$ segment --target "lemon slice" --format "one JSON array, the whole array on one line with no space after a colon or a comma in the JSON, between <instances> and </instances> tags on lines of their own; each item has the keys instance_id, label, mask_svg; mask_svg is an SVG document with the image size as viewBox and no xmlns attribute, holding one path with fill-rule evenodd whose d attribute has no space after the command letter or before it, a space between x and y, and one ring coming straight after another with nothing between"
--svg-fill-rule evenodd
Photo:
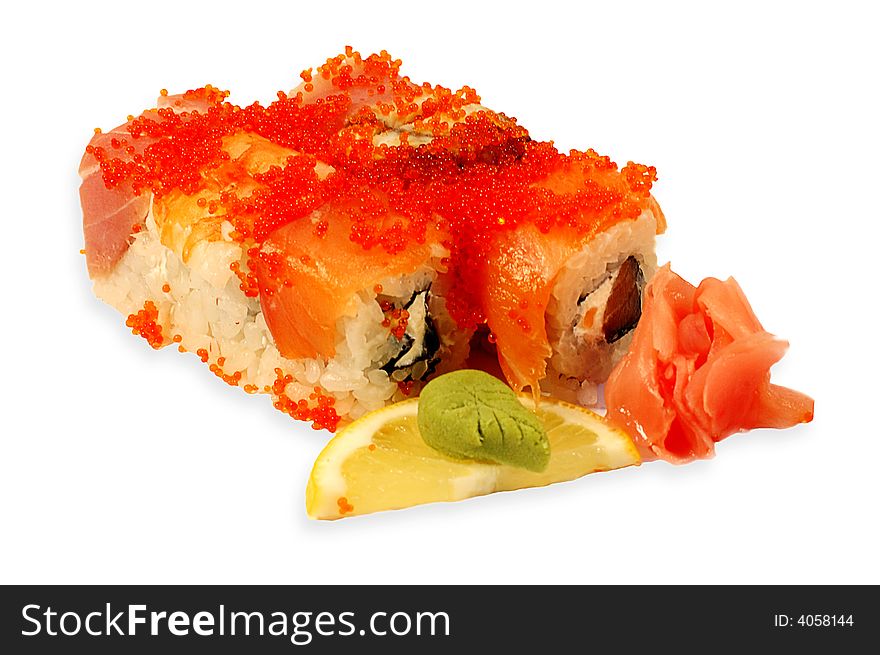
<instances>
[{"instance_id":1,"label":"lemon slice","mask_svg":"<svg viewBox=\"0 0 880 655\"><path fill-rule=\"evenodd\" d=\"M422 439L417 424L418 399L410 399L372 412L345 427L328 443L315 462L306 491L306 510L311 519L332 519L441 501L454 501L495 492L539 486L571 480L593 472L610 470L641 463L638 451L628 436L591 411L557 400L543 398L537 412L545 427L551 446L550 460L546 470L538 472L486 462L450 458L429 447ZM531 397L520 396L521 403L534 410Z\"/></svg>"}]
</instances>

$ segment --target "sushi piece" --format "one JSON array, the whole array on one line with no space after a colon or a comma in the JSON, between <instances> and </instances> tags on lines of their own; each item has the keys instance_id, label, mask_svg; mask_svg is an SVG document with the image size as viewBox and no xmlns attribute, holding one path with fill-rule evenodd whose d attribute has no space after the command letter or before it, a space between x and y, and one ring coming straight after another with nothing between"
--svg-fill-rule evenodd
<instances>
[{"instance_id":1,"label":"sushi piece","mask_svg":"<svg viewBox=\"0 0 880 655\"><path fill-rule=\"evenodd\" d=\"M557 398L586 405L596 404L597 389L626 351L640 317L643 289L656 269L655 236L666 228L663 213L649 192L655 175L654 169L630 163L620 171L610 160L591 151L563 156L552 169L532 184L532 189L542 193L533 201L542 214L539 219L493 234L489 245L482 302L502 370L514 389L532 388L533 393L545 392Z\"/></svg>"},{"instance_id":2,"label":"sushi piece","mask_svg":"<svg viewBox=\"0 0 880 655\"><path fill-rule=\"evenodd\" d=\"M409 135L428 129L418 104L405 105L399 97L417 91L439 112L470 103L466 95L417 87L399 75L387 54L364 59L349 54L329 61L317 72L324 86L305 80L299 89L265 108L256 105L243 109L225 102L227 94L211 87L175 96L161 95L158 105L108 133L97 133L87 148L80 170L86 259L96 294L128 317L126 325L156 348L171 345L197 354L219 378L250 393L271 393L277 408L326 430L414 392L432 374L461 365L469 337L450 320L436 281L448 253L442 229L434 222L403 216L377 195L365 210L365 198L375 187L335 169L356 166L365 145L371 161L379 145L405 142ZM402 106L401 112L376 107L385 101ZM385 85L393 92L370 95L367 90Z\"/></svg>"},{"instance_id":3,"label":"sushi piece","mask_svg":"<svg viewBox=\"0 0 880 655\"><path fill-rule=\"evenodd\" d=\"M781 359L789 344L764 330L735 279L706 278L696 288L677 275L667 265L660 269L647 289L642 320L636 329L631 348L612 373L604 390L609 418L628 432L646 458L681 463L713 456L715 443L734 433L763 427L784 428L812 421L814 401L806 395L771 383L769 367Z\"/></svg>"}]
</instances>

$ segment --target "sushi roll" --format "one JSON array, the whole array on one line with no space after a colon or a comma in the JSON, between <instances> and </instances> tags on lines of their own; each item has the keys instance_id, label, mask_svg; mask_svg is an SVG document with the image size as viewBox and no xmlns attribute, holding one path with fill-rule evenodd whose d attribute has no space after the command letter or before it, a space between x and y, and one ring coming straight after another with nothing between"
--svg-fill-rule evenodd
<instances>
[{"instance_id":1,"label":"sushi roll","mask_svg":"<svg viewBox=\"0 0 880 655\"><path fill-rule=\"evenodd\" d=\"M277 409L330 430L371 410L414 394L434 375L466 366L486 342L511 387L543 391L588 405L626 347L640 314L642 290L655 270L654 237L666 224L650 192L654 169L631 163L621 169L593 151L560 153L551 142L534 140L514 119L486 108L474 91L414 83L399 72L400 62L384 52L366 57L349 50L302 74L302 83L267 106L230 104L227 92L211 86L177 95L161 94L156 106L90 141L80 167L86 263L97 295L124 314L128 328L155 348L171 345L196 354L218 378L249 393L269 393Z\"/></svg>"},{"instance_id":2,"label":"sushi roll","mask_svg":"<svg viewBox=\"0 0 880 655\"><path fill-rule=\"evenodd\" d=\"M627 351L640 316L644 288L656 270L655 237L662 215L646 208L635 218L622 221L587 239L565 230L546 235L530 227L504 236L500 248L508 262L512 250L524 256L515 264L497 268L492 285L487 289L489 322L502 368L512 386L545 392L557 398L585 405L594 405L597 400L597 386L605 381L615 365Z\"/></svg>"},{"instance_id":3,"label":"sushi roll","mask_svg":"<svg viewBox=\"0 0 880 655\"><path fill-rule=\"evenodd\" d=\"M518 206L523 217L506 220L488 230L480 276L480 300L491 343L506 380L518 391L529 387L534 394L545 393L564 400L585 405L597 404L597 386L604 382L628 348L640 317L644 288L656 270L655 237L665 229L665 217L649 191L656 175L654 168L632 163L620 169L608 158L591 151L540 155L547 146L528 142L524 157L547 157L547 164L520 182Z\"/></svg>"},{"instance_id":4,"label":"sushi roll","mask_svg":"<svg viewBox=\"0 0 880 655\"><path fill-rule=\"evenodd\" d=\"M354 166L365 144L371 160L383 157L377 149L426 138L429 126L419 104L406 105L399 99L417 89L423 98L452 111L471 102L442 88L429 92L396 75L396 64L386 54L365 59L349 54L328 61L314 76L308 70L300 87L268 107L239 108L226 102L226 93L212 87L173 96L163 93L156 106L107 133L97 132L87 148L80 167L86 262L96 295L123 313L128 327L155 348L171 345L196 354L219 378L250 393L269 393L277 409L331 431L341 423L414 393L431 375L462 366L469 336L447 314L439 280L449 253L445 234L435 221L397 214L386 199L371 195L371 183L337 173L336 167ZM377 106L386 102L403 110Z\"/></svg>"}]
</instances>

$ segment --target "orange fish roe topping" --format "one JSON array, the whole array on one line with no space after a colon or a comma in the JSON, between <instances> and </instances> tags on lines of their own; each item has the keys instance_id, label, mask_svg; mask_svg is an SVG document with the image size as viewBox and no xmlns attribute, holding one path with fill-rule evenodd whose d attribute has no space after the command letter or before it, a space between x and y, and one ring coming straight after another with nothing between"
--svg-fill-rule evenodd
<instances>
[{"instance_id":1,"label":"orange fish roe topping","mask_svg":"<svg viewBox=\"0 0 880 655\"><path fill-rule=\"evenodd\" d=\"M168 293L172 290L171 289L170 285L166 283L167 284L163 284L162 289L163 292Z\"/></svg>"},{"instance_id":2,"label":"orange fish roe topping","mask_svg":"<svg viewBox=\"0 0 880 655\"><path fill-rule=\"evenodd\" d=\"M259 283L256 275L249 271L245 272L241 270L241 266L239 262L231 262L230 268L240 281L239 287L247 297L257 297L259 294Z\"/></svg>"},{"instance_id":3,"label":"orange fish roe topping","mask_svg":"<svg viewBox=\"0 0 880 655\"><path fill-rule=\"evenodd\" d=\"M244 371L237 371L231 374L225 373L222 368L222 362L226 362L224 358L220 356L217 363L214 363L209 366L209 370L225 382L231 386L238 386Z\"/></svg>"},{"instance_id":4,"label":"orange fish roe topping","mask_svg":"<svg viewBox=\"0 0 880 655\"><path fill-rule=\"evenodd\" d=\"M163 345L164 339L162 335L162 327L157 323L158 315L158 311L153 301L147 300L144 304L144 308L136 313L129 315L126 321L126 326L131 328L133 334L143 337L150 345L153 349L158 349Z\"/></svg>"},{"instance_id":5,"label":"orange fish roe topping","mask_svg":"<svg viewBox=\"0 0 880 655\"><path fill-rule=\"evenodd\" d=\"M208 351L204 348L200 348L196 350L196 355L200 358L203 363L207 363L209 358Z\"/></svg>"},{"instance_id":6,"label":"orange fish roe topping","mask_svg":"<svg viewBox=\"0 0 880 655\"><path fill-rule=\"evenodd\" d=\"M402 339L406 330L410 316L409 312L405 309L395 307L393 303L385 299L380 299L379 304L384 316L381 322L382 327L389 329L390 334L398 339ZM381 289L381 285L377 285L377 288Z\"/></svg>"},{"instance_id":7,"label":"orange fish roe topping","mask_svg":"<svg viewBox=\"0 0 880 655\"><path fill-rule=\"evenodd\" d=\"M354 511L354 506L349 503L345 497L341 497L337 500L340 516Z\"/></svg>"},{"instance_id":8,"label":"orange fish roe topping","mask_svg":"<svg viewBox=\"0 0 880 655\"><path fill-rule=\"evenodd\" d=\"M408 324L408 320L410 315L408 311L404 309L393 309L387 317L382 322L382 326L390 329L390 333L398 340L402 339L406 330Z\"/></svg>"},{"instance_id":9,"label":"orange fish roe topping","mask_svg":"<svg viewBox=\"0 0 880 655\"><path fill-rule=\"evenodd\" d=\"M312 422L312 428L316 430L325 429L331 432L335 432L341 417L337 413L334 406L336 398L326 395L320 387L314 387L313 393L309 394L309 398L296 401L285 393L286 385L293 381L293 376L284 373L282 369L275 368L276 380L268 390L276 396L274 407L298 420Z\"/></svg>"}]
</instances>

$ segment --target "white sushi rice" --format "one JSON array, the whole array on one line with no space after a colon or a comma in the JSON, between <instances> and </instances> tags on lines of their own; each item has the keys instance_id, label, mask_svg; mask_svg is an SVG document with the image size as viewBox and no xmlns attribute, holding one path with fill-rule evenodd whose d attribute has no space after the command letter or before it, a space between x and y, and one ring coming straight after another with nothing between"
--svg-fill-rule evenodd
<instances>
[{"instance_id":1,"label":"white sushi rice","mask_svg":"<svg viewBox=\"0 0 880 655\"><path fill-rule=\"evenodd\" d=\"M110 274L94 279L95 294L126 316L142 310L146 301L152 301L158 310L165 345L178 345L190 353L205 349L210 365L224 357L222 369L226 374L242 372L238 385L265 394L277 379L276 368L294 379L285 386L284 394L295 402L309 397L317 386L335 398L335 409L340 416L352 419L404 397L397 384L381 367L394 353L388 329L381 324L385 317L373 290L363 290L352 298L345 314L337 322L336 354L332 359L287 359L280 354L265 321L258 298L248 298L239 287L240 282L229 266L238 261L244 270L242 247L230 238L231 225L223 225L221 240L198 242L186 264L175 251L162 244L152 213L147 219L145 228L133 236L131 246ZM384 298L404 302L408 301L414 292L429 285L436 274L435 267L425 266L409 275L376 281L381 284ZM438 247L435 264L447 253ZM432 312L442 307L442 303L432 302ZM173 335L181 335L179 345L172 342ZM162 291L167 284L171 291Z\"/></svg>"}]
</instances>

